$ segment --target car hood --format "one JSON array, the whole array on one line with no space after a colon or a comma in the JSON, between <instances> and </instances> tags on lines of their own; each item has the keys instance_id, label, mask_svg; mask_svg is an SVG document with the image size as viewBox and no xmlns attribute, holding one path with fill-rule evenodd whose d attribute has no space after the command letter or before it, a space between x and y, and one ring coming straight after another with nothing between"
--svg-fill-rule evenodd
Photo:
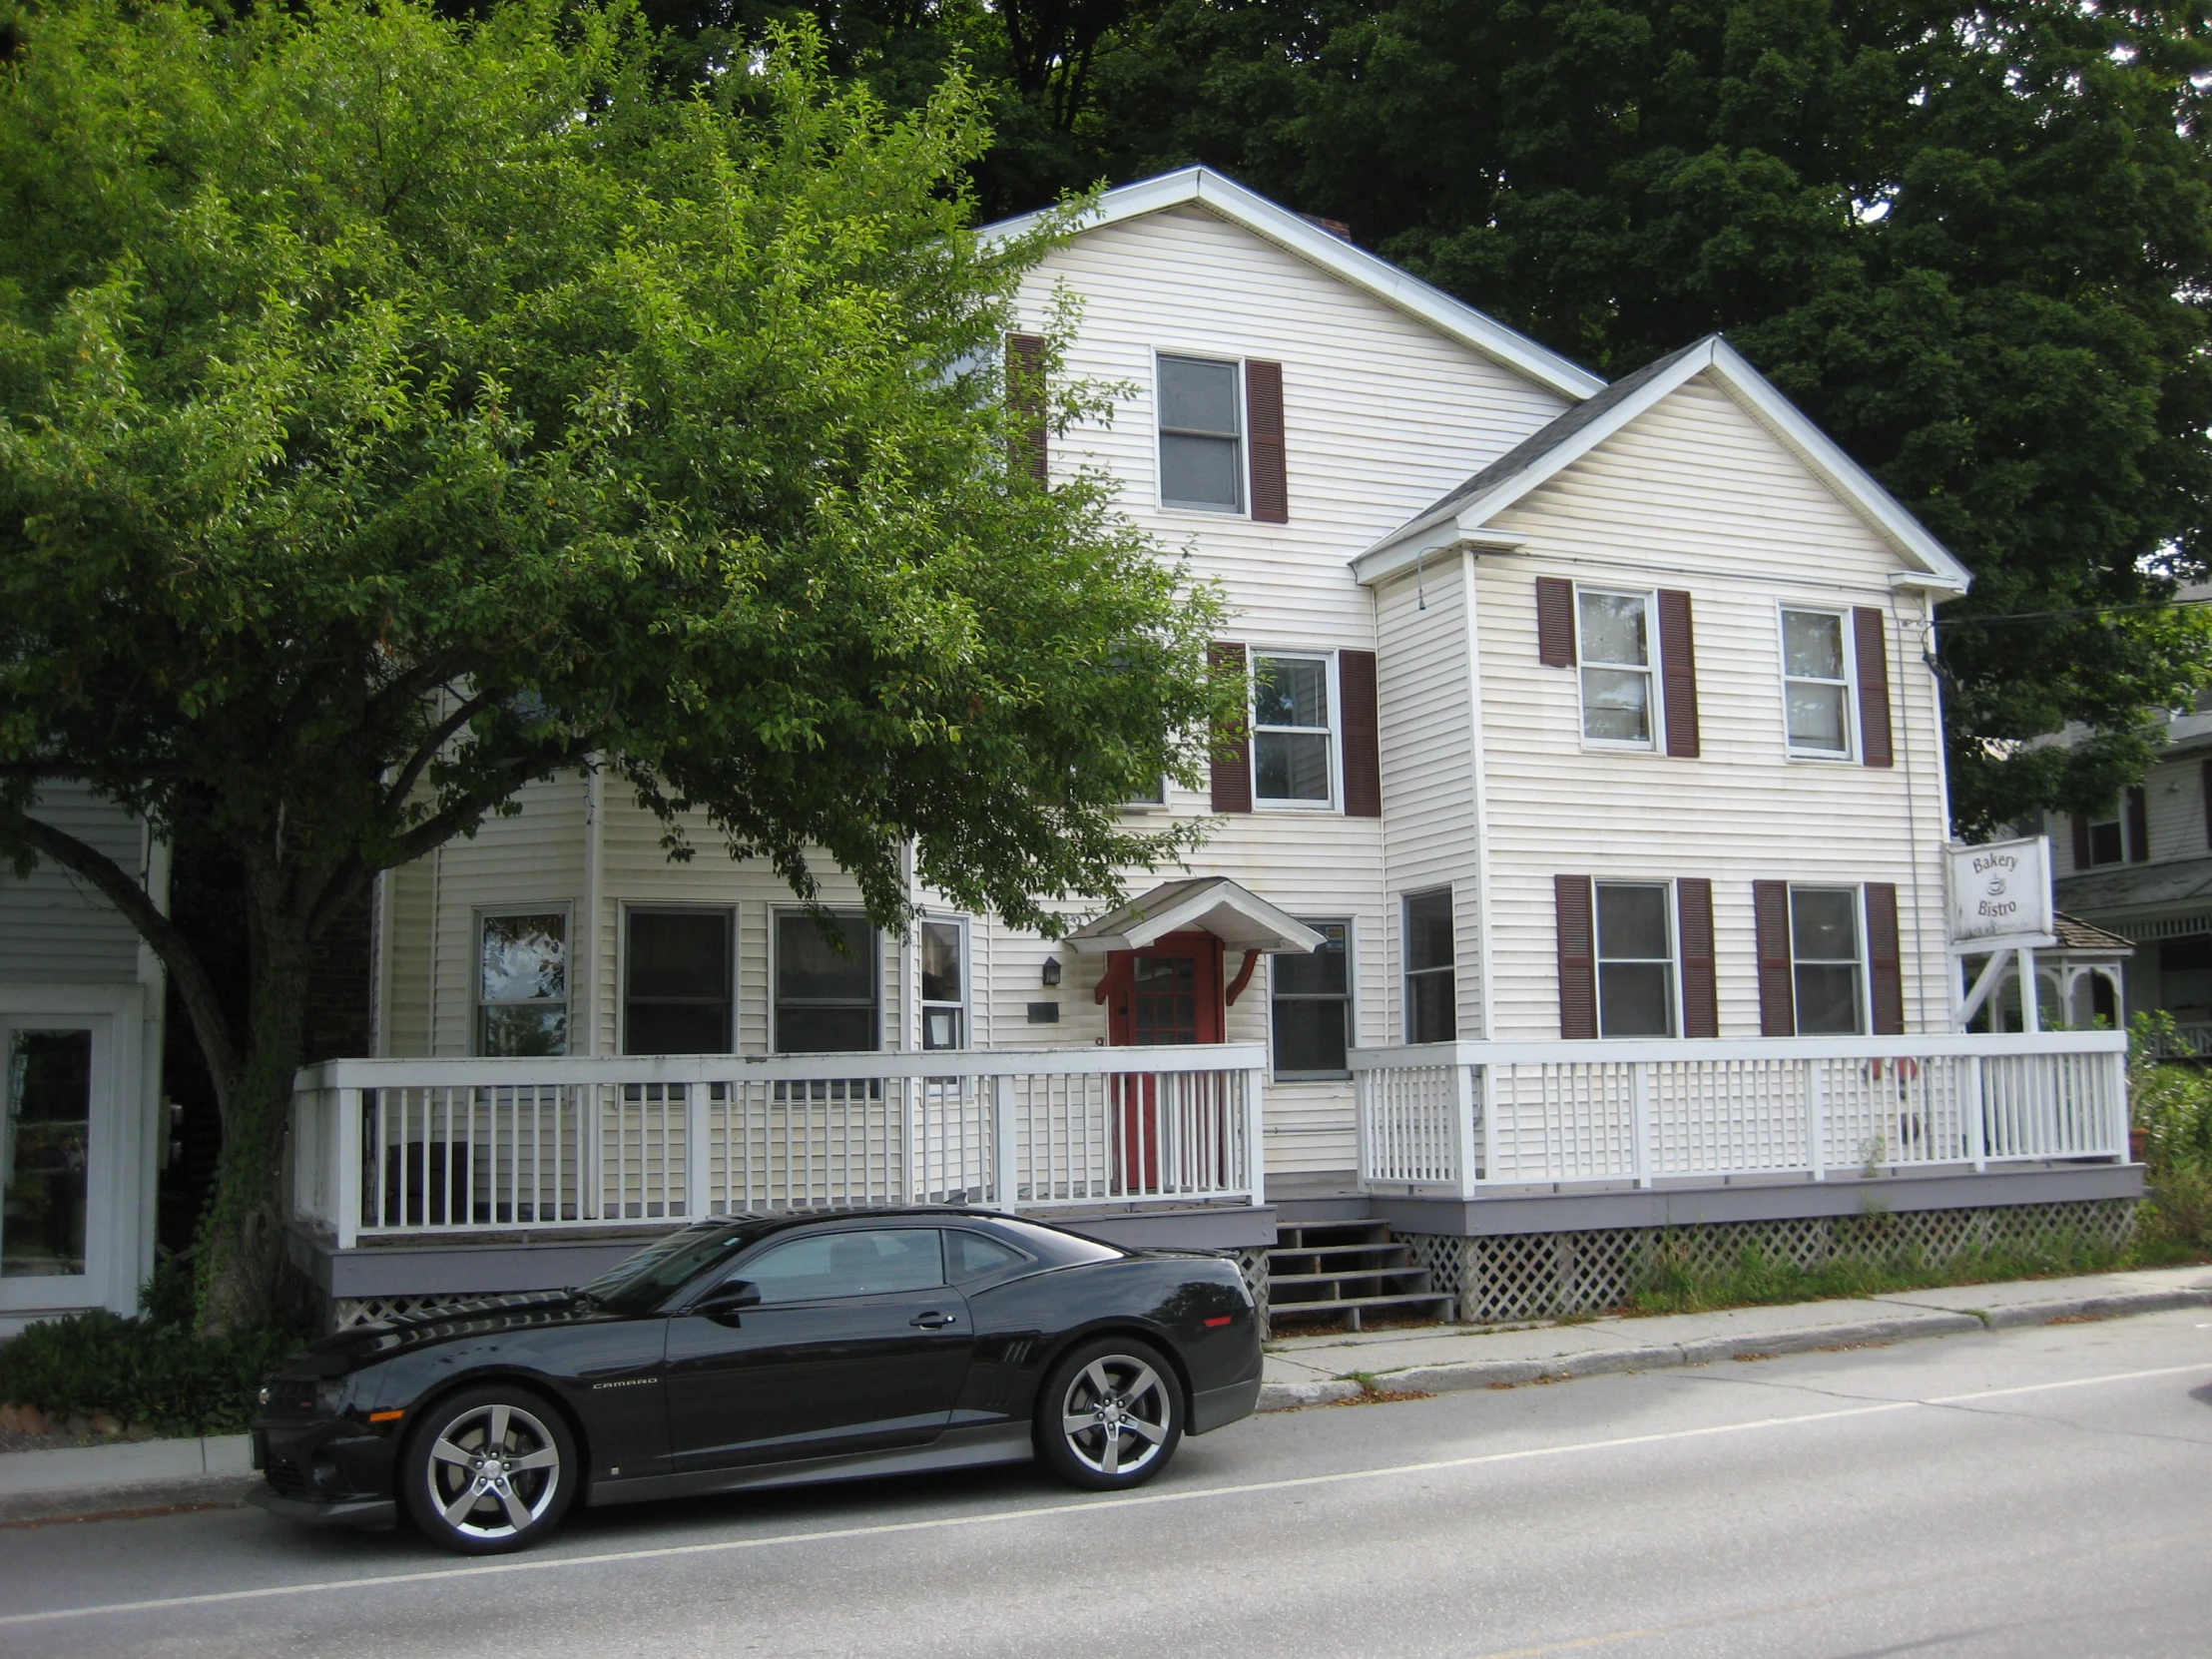
<instances>
[{"instance_id":1,"label":"car hood","mask_svg":"<svg viewBox=\"0 0 2212 1659\"><path fill-rule=\"evenodd\" d=\"M456 1340L473 1340L505 1333L618 1319L565 1291L478 1298L445 1304L436 1309L363 1324L317 1342L283 1364L280 1376L333 1378L405 1354Z\"/></svg>"}]
</instances>

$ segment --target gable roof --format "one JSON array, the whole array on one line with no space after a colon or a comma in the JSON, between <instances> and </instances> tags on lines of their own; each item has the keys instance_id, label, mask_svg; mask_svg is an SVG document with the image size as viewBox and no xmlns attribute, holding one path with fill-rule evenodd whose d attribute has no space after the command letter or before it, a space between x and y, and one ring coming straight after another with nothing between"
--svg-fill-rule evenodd
<instances>
[{"instance_id":1,"label":"gable roof","mask_svg":"<svg viewBox=\"0 0 2212 1659\"><path fill-rule=\"evenodd\" d=\"M1324 936L1227 876L1181 878L1162 884L1065 936L1064 943L1076 954L1103 954L1114 950L1143 948L1172 933L1194 929L1216 934L1230 950L1311 951L1324 942Z\"/></svg>"},{"instance_id":2,"label":"gable roof","mask_svg":"<svg viewBox=\"0 0 2212 1659\"><path fill-rule=\"evenodd\" d=\"M1080 225L1082 230L1104 227L1180 206L1199 205L1242 227L1341 279L1429 324L1439 332L1572 400L1587 399L1606 388L1603 379L1484 313L1211 169L1195 166L1106 191ZM980 228L978 236L993 241L1022 234L1043 216L1034 212Z\"/></svg>"},{"instance_id":3,"label":"gable roof","mask_svg":"<svg viewBox=\"0 0 2212 1659\"><path fill-rule=\"evenodd\" d=\"M1897 584L1953 594L1966 592L1971 574L1901 503L1785 397L1720 335L1714 333L1652 363L1564 412L1352 561L1360 581L1373 583L1411 563L1421 554L1463 539L1501 544L1498 535L1484 530L1496 516L1601 444L1686 382L1706 373L1789 449L1914 568L1894 578Z\"/></svg>"}]
</instances>

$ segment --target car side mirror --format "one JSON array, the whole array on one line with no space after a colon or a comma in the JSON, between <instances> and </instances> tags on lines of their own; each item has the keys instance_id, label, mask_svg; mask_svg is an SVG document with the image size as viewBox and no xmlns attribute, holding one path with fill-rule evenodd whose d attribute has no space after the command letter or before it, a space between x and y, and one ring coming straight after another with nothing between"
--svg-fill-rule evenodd
<instances>
[{"instance_id":1,"label":"car side mirror","mask_svg":"<svg viewBox=\"0 0 2212 1659\"><path fill-rule=\"evenodd\" d=\"M759 1287L750 1281L734 1280L714 1288L693 1305L692 1312L711 1318L723 1318L744 1309L758 1306L763 1301Z\"/></svg>"}]
</instances>

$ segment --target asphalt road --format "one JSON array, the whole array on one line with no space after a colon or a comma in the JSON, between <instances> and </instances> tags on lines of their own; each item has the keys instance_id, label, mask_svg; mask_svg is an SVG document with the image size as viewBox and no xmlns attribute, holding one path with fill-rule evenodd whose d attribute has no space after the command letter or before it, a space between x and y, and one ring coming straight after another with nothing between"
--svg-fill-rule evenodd
<instances>
[{"instance_id":1,"label":"asphalt road","mask_svg":"<svg viewBox=\"0 0 2212 1659\"><path fill-rule=\"evenodd\" d=\"M1171 1471L1133 1498L1079 1497L1021 1469L581 1513L546 1549L484 1565L437 1555L410 1536L307 1533L249 1509L0 1531L0 1655L731 1655L1100 1659L1256 1655L1478 1659L1547 1655L2065 1656L2212 1654L2212 1319L2193 1312L1262 1417L1187 1444Z\"/></svg>"}]
</instances>

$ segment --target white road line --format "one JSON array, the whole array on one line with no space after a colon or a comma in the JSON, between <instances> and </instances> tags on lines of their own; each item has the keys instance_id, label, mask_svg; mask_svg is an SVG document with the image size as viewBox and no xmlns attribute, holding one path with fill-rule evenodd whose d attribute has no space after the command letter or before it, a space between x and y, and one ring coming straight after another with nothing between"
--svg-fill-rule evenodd
<instances>
[{"instance_id":1,"label":"white road line","mask_svg":"<svg viewBox=\"0 0 2212 1659\"><path fill-rule=\"evenodd\" d=\"M587 1567L1034 1520L1044 1516L1108 1514L1125 1508L1180 1503L1429 1473L1833 1421L2080 1387L2148 1380L2212 1370L2212 1361L2193 1364L1921 1399L1886 1401L1811 1413L1296 1477L924 1519L644 1548L582 1556L534 1556L473 1565L157 1598L0 1616L0 1629L85 1618Z\"/></svg>"}]
</instances>

